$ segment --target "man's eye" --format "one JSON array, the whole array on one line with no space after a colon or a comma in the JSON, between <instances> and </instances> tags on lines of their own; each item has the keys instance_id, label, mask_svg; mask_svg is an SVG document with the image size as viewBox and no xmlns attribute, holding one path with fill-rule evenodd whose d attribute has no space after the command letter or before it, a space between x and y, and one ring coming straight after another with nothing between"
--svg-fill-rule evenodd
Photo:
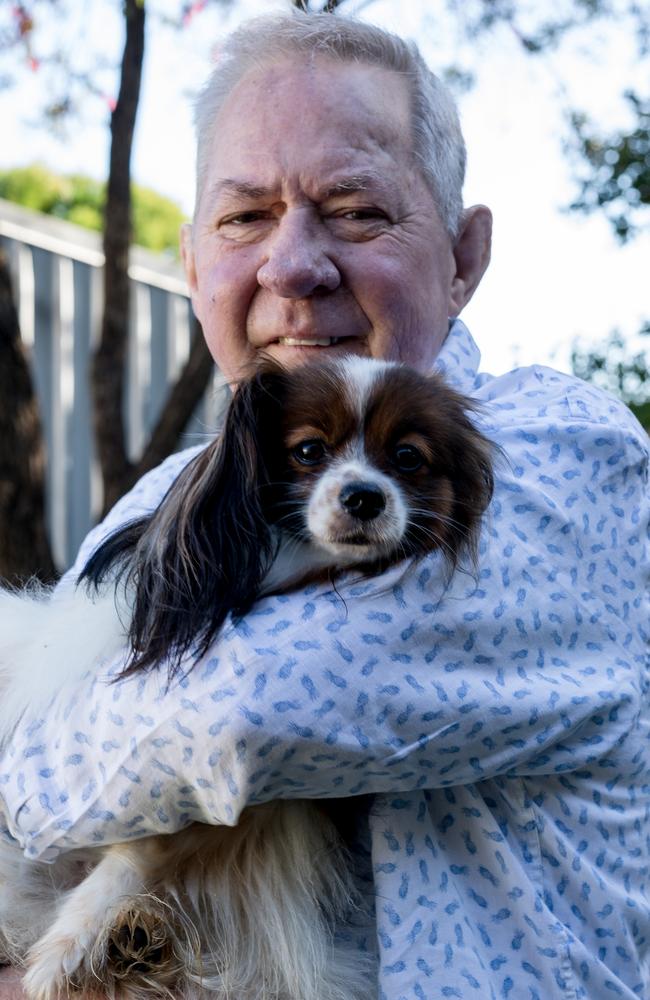
<instances>
[{"instance_id":1,"label":"man's eye","mask_svg":"<svg viewBox=\"0 0 650 1000\"><path fill-rule=\"evenodd\" d=\"M393 450L391 458L392 463L400 472L410 473L418 471L425 463L425 458L420 450L413 445L405 444L401 444L396 446Z\"/></svg>"},{"instance_id":2,"label":"man's eye","mask_svg":"<svg viewBox=\"0 0 650 1000\"><path fill-rule=\"evenodd\" d=\"M352 221L379 221L385 219L385 215L381 210L373 208L357 208L355 209L349 209L341 212L336 218Z\"/></svg>"},{"instance_id":3,"label":"man's eye","mask_svg":"<svg viewBox=\"0 0 650 1000\"><path fill-rule=\"evenodd\" d=\"M301 464L308 466L317 465L323 460L326 454L326 448L324 442L318 439L308 439L297 444L291 450L292 456Z\"/></svg>"},{"instance_id":4,"label":"man's eye","mask_svg":"<svg viewBox=\"0 0 650 1000\"><path fill-rule=\"evenodd\" d=\"M229 225L244 226L248 224L260 221L263 217L263 213L259 211L246 211L227 217L220 222L220 226Z\"/></svg>"}]
</instances>

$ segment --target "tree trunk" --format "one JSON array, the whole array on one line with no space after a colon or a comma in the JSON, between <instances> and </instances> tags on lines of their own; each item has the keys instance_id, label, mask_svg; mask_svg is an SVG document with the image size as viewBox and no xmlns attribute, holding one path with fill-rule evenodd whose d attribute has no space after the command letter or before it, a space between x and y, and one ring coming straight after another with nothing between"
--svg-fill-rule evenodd
<instances>
[{"instance_id":1,"label":"tree trunk","mask_svg":"<svg viewBox=\"0 0 650 1000\"><path fill-rule=\"evenodd\" d=\"M123 410L124 374L127 352L129 312L129 290L128 267L132 225L131 218L130 161L139 99L145 40L145 0L124 0L126 38L122 59L119 95L111 119L111 143L104 230L104 311L100 343L93 359L92 372L95 436L104 485L104 508L108 510L125 491L134 473L127 455Z\"/></svg>"},{"instance_id":2,"label":"tree trunk","mask_svg":"<svg viewBox=\"0 0 650 1000\"><path fill-rule=\"evenodd\" d=\"M192 345L188 359L181 374L173 387L150 437L148 444L134 471L133 482L160 463L173 451L195 408L198 401L205 392L214 369L214 362L206 345L199 322L194 320Z\"/></svg>"},{"instance_id":3,"label":"tree trunk","mask_svg":"<svg viewBox=\"0 0 650 1000\"><path fill-rule=\"evenodd\" d=\"M208 384L213 364L197 323L189 359L177 383L173 388L143 454L135 464L127 456L123 405L129 322L129 290L128 267L131 227L130 160L138 106L144 53L145 9L144 0L125 0L126 43L123 52L119 95L111 120L111 147L104 230L104 311L100 343L93 359L92 376L96 442L104 486L104 514L147 471L159 463L172 452L198 401Z\"/></svg>"},{"instance_id":4,"label":"tree trunk","mask_svg":"<svg viewBox=\"0 0 650 1000\"><path fill-rule=\"evenodd\" d=\"M0 399L2 403L0 407L0 580L15 586L35 576L45 582L53 581L57 576L45 528L45 451L39 412L28 360L21 340L6 254L0 250Z\"/></svg>"}]
</instances>

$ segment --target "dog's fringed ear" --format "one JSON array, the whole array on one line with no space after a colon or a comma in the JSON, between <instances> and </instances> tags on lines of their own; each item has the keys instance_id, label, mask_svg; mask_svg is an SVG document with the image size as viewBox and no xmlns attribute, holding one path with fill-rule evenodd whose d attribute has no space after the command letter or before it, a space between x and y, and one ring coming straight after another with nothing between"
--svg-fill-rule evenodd
<instances>
[{"instance_id":1,"label":"dog's fringed ear","mask_svg":"<svg viewBox=\"0 0 650 1000\"><path fill-rule=\"evenodd\" d=\"M108 580L113 583L120 579L127 569L131 557L152 519L152 514L129 522L109 535L104 540L91 555L84 566L77 580L77 585L85 584L88 590L99 591L103 583Z\"/></svg>"},{"instance_id":2,"label":"dog's fringed ear","mask_svg":"<svg viewBox=\"0 0 650 1000\"><path fill-rule=\"evenodd\" d=\"M263 505L267 489L267 460L260 442L260 428L264 428L264 440L275 427L279 434L285 372L275 366L266 366L236 389L221 435L185 468L152 516L109 537L83 572L95 583L100 565L104 575L112 560L130 558L126 567L127 596L133 608L129 637L132 650L121 677L165 663L171 678L188 655L194 660L203 655L230 612L243 615L255 601L276 550L277 541L269 525ZM133 535L139 531L141 535L133 547Z\"/></svg>"}]
</instances>

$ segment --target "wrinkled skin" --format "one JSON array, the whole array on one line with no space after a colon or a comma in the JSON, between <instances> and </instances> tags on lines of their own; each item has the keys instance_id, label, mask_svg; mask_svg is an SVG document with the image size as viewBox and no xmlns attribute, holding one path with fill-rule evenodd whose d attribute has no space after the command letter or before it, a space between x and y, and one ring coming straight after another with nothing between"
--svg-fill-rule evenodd
<instances>
[{"instance_id":1,"label":"wrinkled skin","mask_svg":"<svg viewBox=\"0 0 650 1000\"><path fill-rule=\"evenodd\" d=\"M227 99L218 118L207 180L199 198L194 224L183 231L183 256L194 308L214 358L231 383L237 381L262 350L287 365L346 353L403 361L428 370L446 337L449 317L457 316L471 296L489 261L491 216L481 205L464 212L460 233L453 245L412 155L407 83L394 72L365 65L344 65L320 58L310 62L277 63L248 72Z\"/></svg>"}]
</instances>

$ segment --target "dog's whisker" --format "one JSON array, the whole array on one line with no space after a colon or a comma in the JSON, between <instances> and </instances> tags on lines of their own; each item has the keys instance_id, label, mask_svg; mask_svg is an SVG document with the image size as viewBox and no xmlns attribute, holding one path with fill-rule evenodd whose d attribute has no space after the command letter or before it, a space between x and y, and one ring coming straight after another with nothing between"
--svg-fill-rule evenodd
<instances>
[{"instance_id":1,"label":"dog's whisker","mask_svg":"<svg viewBox=\"0 0 650 1000\"><path fill-rule=\"evenodd\" d=\"M434 525L444 525L449 528L459 528L465 531L466 525L452 517L446 517L444 514L432 516L430 519ZM419 533L428 532L431 538L436 538L436 532L431 528L429 528L420 521L409 520L408 526Z\"/></svg>"}]
</instances>

